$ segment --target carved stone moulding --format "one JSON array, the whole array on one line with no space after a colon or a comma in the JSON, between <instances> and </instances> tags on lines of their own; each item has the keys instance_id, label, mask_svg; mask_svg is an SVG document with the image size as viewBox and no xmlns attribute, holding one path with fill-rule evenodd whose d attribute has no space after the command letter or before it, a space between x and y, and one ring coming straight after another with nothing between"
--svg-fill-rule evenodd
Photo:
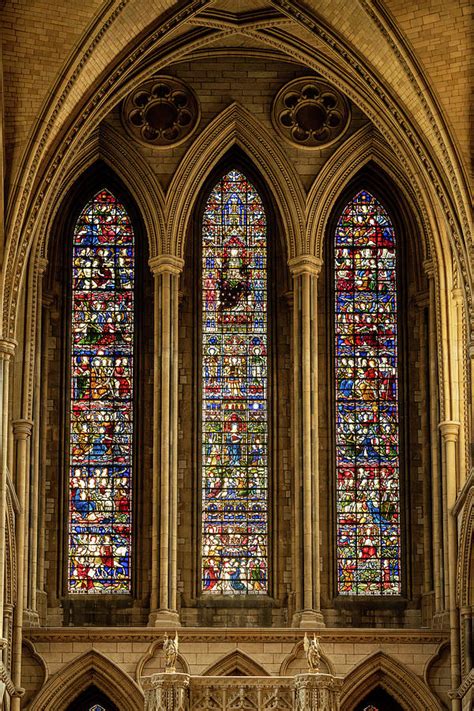
<instances>
[{"instance_id":1,"label":"carved stone moulding","mask_svg":"<svg viewBox=\"0 0 474 711\"><path fill-rule=\"evenodd\" d=\"M320 80L316 77L301 77L288 83L276 94L272 107L272 120L275 127L282 137L294 145L305 148L315 148L328 146L341 137L347 129L350 119L350 111L349 104L345 97L331 85Z\"/></svg>"},{"instance_id":2,"label":"carved stone moulding","mask_svg":"<svg viewBox=\"0 0 474 711\"><path fill-rule=\"evenodd\" d=\"M124 101L122 107L122 120L125 127L130 136L142 143L155 146L160 148L173 147L179 144L191 135L198 123L200 115L199 103L195 94L190 87L177 78L159 75L139 85Z\"/></svg>"}]
</instances>

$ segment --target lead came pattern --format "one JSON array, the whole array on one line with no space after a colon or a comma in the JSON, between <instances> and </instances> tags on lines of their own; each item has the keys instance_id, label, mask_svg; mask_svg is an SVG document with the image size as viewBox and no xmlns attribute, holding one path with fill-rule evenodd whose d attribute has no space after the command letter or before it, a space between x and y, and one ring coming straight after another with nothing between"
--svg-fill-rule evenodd
<instances>
[{"instance_id":1,"label":"lead came pattern","mask_svg":"<svg viewBox=\"0 0 474 711\"><path fill-rule=\"evenodd\" d=\"M202 233L202 559L203 592L216 594L265 594L267 590L267 496L268 438L267 415L267 330L266 215L259 195L243 174L233 169L220 180L211 192L204 211Z\"/></svg>"},{"instance_id":2,"label":"lead came pattern","mask_svg":"<svg viewBox=\"0 0 474 711\"><path fill-rule=\"evenodd\" d=\"M396 246L394 231L388 215L380 203L368 192L361 190L345 208L337 226L335 242L335 345L336 413L337 521L338 589L340 594L391 595L400 594L399 451Z\"/></svg>"},{"instance_id":3,"label":"lead came pattern","mask_svg":"<svg viewBox=\"0 0 474 711\"><path fill-rule=\"evenodd\" d=\"M134 236L130 220L124 208L110 192L102 190L85 207L76 224L73 243L72 308L70 448L69 565L69 593L130 593L131 523L131 492L133 417L134 274Z\"/></svg>"}]
</instances>

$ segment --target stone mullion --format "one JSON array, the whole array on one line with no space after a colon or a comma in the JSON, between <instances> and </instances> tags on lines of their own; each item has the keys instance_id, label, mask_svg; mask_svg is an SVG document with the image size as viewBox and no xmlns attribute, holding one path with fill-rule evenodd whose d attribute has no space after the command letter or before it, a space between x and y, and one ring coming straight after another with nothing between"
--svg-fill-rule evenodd
<instances>
[{"instance_id":1,"label":"stone mullion","mask_svg":"<svg viewBox=\"0 0 474 711\"><path fill-rule=\"evenodd\" d=\"M17 549L17 595L15 609L13 640L13 664L12 677L13 683L18 690L21 686L22 636L25 603L27 603L26 592L27 565L26 548L26 528L27 518L26 513L28 502L27 496L28 492L28 456L33 425L32 421L25 419L20 419L13 422L13 430L16 447L16 458L15 477L19 506L19 512L17 518L17 533L16 537ZM12 711L20 711L20 698L14 697L11 706Z\"/></svg>"},{"instance_id":2,"label":"stone mullion","mask_svg":"<svg viewBox=\"0 0 474 711\"><path fill-rule=\"evenodd\" d=\"M177 613L177 449L178 413L177 406L178 384L178 328L179 278L184 261L171 255L162 255L150 260L155 282L154 397L153 463L152 538L152 587L150 624L156 626L180 623Z\"/></svg>"},{"instance_id":3,"label":"stone mullion","mask_svg":"<svg viewBox=\"0 0 474 711\"><path fill-rule=\"evenodd\" d=\"M0 498L0 643L4 636L4 618L5 568L6 564L5 553L6 549L5 542L8 477L8 446L9 442L8 427L9 405L9 384L10 360L14 353L16 344L12 341L0 340L0 404L2 409L0 418L1 436L1 445Z\"/></svg>"},{"instance_id":4,"label":"stone mullion","mask_svg":"<svg viewBox=\"0 0 474 711\"><path fill-rule=\"evenodd\" d=\"M317 369L318 365L317 338L317 279L321 265L320 260L308 255L292 259L289 264L294 282L294 325L293 332L295 417L294 434L295 489L296 499L300 499L299 506L295 507L295 530L302 526L299 549L301 558L296 566L302 592L297 599L296 621L302 626L322 626L323 620L320 609L320 546L318 453L319 445Z\"/></svg>"}]
</instances>

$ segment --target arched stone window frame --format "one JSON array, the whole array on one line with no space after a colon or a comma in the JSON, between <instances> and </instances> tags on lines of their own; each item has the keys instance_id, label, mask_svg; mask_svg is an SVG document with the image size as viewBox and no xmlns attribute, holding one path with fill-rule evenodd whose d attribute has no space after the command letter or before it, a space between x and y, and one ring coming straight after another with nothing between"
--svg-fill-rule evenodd
<instances>
[{"instance_id":1,"label":"arched stone window frame","mask_svg":"<svg viewBox=\"0 0 474 711\"><path fill-rule=\"evenodd\" d=\"M413 596L412 523L407 507L410 500L410 476L407 452L411 444L409 431L408 412L410 404L407 345L408 294L411 280L415 279L416 270L420 270L420 236L417 232L417 222L412 213L412 209L402 192L391 178L375 162L369 162L348 181L335 200L328 220L325 239L326 287L327 310L326 317L326 331L328 335L328 345L330 388L328 395L329 429L330 448L328 473L331 495L331 504L328 517L330 533L327 537L328 542L329 596L337 608L358 607L377 609L387 607L401 612ZM338 593L337 580L336 464L335 415L334 277L334 266L335 232L338 221L345 207L362 190L366 190L379 201L389 216L396 236L397 286L398 357L400 464L399 474L400 496L400 561L401 595L342 595ZM414 260L409 264L409 256Z\"/></svg>"},{"instance_id":2,"label":"arched stone window frame","mask_svg":"<svg viewBox=\"0 0 474 711\"><path fill-rule=\"evenodd\" d=\"M279 506L275 492L279 487L278 476L279 468L276 431L278 424L278 397L275 374L279 357L275 338L277 302L289 289L289 279L286 262L287 254L280 222L280 216L271 190L250 156L235 145L225 154L209 172L200 188L194 207L193 216L186 247L186 262L191 261L194 265L192 287L184 290L184 298L191 297L194 311L193 366L194 377L193 394L193 412L196 424L193 440L193 451L197 454L193 458L193 527L195 539L192 546L195 553L192 560L192 589L189 594L198 608L205 606L216 608L273 608L276 599L284 596L282 574L278 560L280 520ZM269 447L268 478L268 593L259 595L213 595L204 593L201 589L201 498L202 492L201 439L201 262L202 218L206 203L212 190L221 178L231 169L237 169L246 176L258 192L265 210L267 222L268 354L268 425ZM281 258L281 268L285 275L285 282L277 286L275 281L276 261Z\"/></svg>"},{"instance_id":3,"label":"arched stone window frame","mask_svg":"<svg viewBox=\"0 0 474 711\"><path fill-rule=\"evenodd\" d=\"M66 623L83 620L85 616L96 624L100 623L105 609L116 610L131 606L133 601L142 598L146 592L146 582L141 574L144 564L144 546L138 544L135 534L137 515L150 517L148 497L144 495L144 462L141 444L144 438L145 419L136 403L143 400L145 382L143 344L146 337L145 328L147 318L145 314L144 284L150 272L147 265L148 247L143 218L135 200L117 173L103 161L99 160L83 172L71 187L63 200L55 218L46 283L52 285L57 279L61 283L63 291L60 318L61 342L61 371L62 395L57 419L60 430L60 448L58 467L59 480L57 528L58 542L56 595L61 598ZM130 218L134 233L135 260L134 339L134 419L132 469L132 518L131 567L131 594L104 593L96 594L75 594L68 591L68 553L69 478L71 375L72 252L74 230L78 219L87 204L102 189L110 191L125 208ZM151 308L149 326L152 340L153 328L152 324L153 312ZM49 588L48 594L55 594ZM92 596L94 604L89 604Z\"/></svg>"}]
</instances>

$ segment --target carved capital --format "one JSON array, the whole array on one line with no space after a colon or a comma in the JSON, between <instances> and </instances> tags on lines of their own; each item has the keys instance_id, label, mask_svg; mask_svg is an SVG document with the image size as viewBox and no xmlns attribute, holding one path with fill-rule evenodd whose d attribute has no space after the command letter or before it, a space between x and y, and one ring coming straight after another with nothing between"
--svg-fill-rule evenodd
<instances>
[{"instance_id":1,"label":"carved capital","mask_svg":"<svg viewBox=\"0 0 474 711\"><path fill-rule=\"evenodd\" d=\"M169 254L164 254L154 257L149 260L150 269L154 275L165 273L177 275L181 274L184 266L184 260L177 256Z\"/></svg>"},{"instance_id":2,"label":"carved capital","mask_svg":"<svg viewBox=\"0 0 474 711\"><path fill-rule=\"evenodd\" d=\"M39 276L42 276L45 272L48 265L48 261L47 259L43 257L39 257L37 263L37 271Z\"/></svg>"},{"instance_id":3,"label":"carved capital","mask_svg":"<svg viewBox=\"0 0 474 711\"><path fill-rule=\"evenodd\" d=\"M160 673L147 677L142 677L142 682L145 698L145 711L188 711L189 707L189 687L190 677L187 673Z\"/></svg>"},{"instance_id":4,"label":"carved capital","mask_svg":"<svg viewBox=\"0 0 474 711\"><path fill-rule=\"evenodd\" d=\"M458 287L459 288L456 288L452 289L452 294L454 301L458 304L462 304L464 295L462 289Z\"/></svg>"},{"instance_id":5,"label":"carved capital","mask_svg":"<svg viewBox=\"0 0 474 711\"><path fill-rule=\"evenodd\" d=\"M439 428L444 441L447 442L456 442L458 439L460 427L460 422L456 421L447 421L439 422Z\"/></svg>"},{"instance_id":6,"label":"carved capital","mask_svg":"<svg viewBox=\"0 0 474 711\"><path fill-rule=\"evenodd\" d=\"M323 263L321 259L310 254L300 255L289 260L288 265L293 278L304 274L309 274L317 277L319 274Z\"/></svg>"},{"instance_id":7,"label":"carved capital","mask_svg":"<svg viewBox=\"0 0 474 711\"><path fill-rule=\"evenodd\" d=\"M434 260L432 259L428 259L423 261L423 266L425 273L429 279L433 279L435 274L435 267Z\"/></svg>"},{"instance_id":8,"label":"carved capital","mask_svg":"<svg viewBox=\"0 0 474 711\"><path fill-rule=\"evenodd\" d=\"M20 440L24 440L28 439L31 435L33 426L33 422L29 420L25 419L19 419L12 422L13 432L15 439Z\"/></svg>"},{"instance_id":9,"label":"carved capital","mask_svg":"<svg viewBox=\"0 0 474 711\"><path fill-rule=\"evenodd\" d=\"M339 702L343 679L330 674L314 673L308 673L295 676L295 691L296 703L295 707L296 711L318 711L321 709L327 709L333 711L339 711L340 706Z\"/></svg>"},{"instance_id":10,"label":"carved capital","mask_svg":"<svg viewBox=\"0 0 474 711\"><path fill-rule=\"evenodd\" d=\"M5 339L0 339L0 358L6 359L6 360L13 356L15 352L17 344L17 340L7 338Z\"/></svg>"}]
</instances>

